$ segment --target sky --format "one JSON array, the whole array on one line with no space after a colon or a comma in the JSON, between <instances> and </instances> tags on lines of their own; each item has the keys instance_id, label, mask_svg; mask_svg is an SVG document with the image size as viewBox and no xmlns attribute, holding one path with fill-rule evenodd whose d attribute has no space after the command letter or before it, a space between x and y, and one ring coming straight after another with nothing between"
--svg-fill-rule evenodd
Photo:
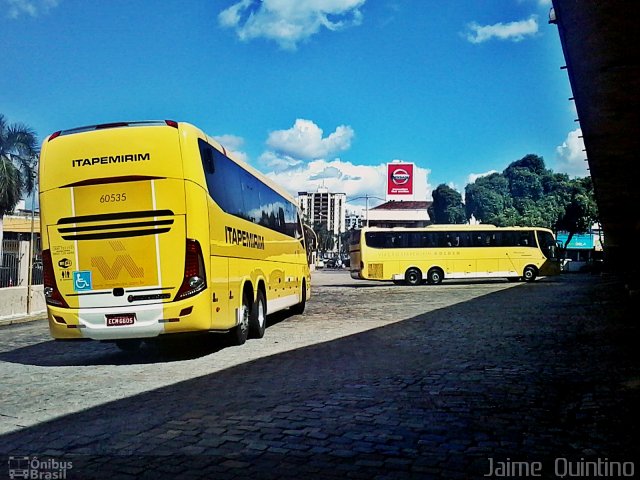
<instances>
[{"instance_id":1,"label":"sky","mask_svg":"<svg viewBox=\"0 0 640 480\"><path fill-rule=\"evenodd\" d=\"M292 193L326 187L331 191L347 193L347 208L361 209L368 195L370 207L385 196L386 164L398 160L416 164L415 200L432 200L431 191L444 183L464 194L465 186L484 174L505 169L510 163L532 153L543 157L548 168L574 177L589 175L575 109L556 25L547 24L551 0L162 0L106 0L0 0L0 43L3 52L0 79L0 110L9 123L22 122L35 130L40 141L54 131L88 125L121 121L169 119L192 123Z\"/></svg>"}]
</instances>

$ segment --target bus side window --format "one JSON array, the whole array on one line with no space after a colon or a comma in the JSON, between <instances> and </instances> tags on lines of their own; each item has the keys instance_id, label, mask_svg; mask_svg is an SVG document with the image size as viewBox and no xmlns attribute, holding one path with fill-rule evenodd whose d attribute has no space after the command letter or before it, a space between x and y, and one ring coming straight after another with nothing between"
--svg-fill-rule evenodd
<instances>
[{"instance_id":1,"label":"bus side window","mask_svg":"<svg viewBox=\"0 0 640 480\"><path fill-rule=\"evenodd\" d=\"M516 237L516 232L510 231L504 231L506 232L502 232L502 242L501 246L506 247L510 247L517 246L518 244Z\"/></svg>"},{"instance_id":2,"label":"bus side window","mask_svg":"<svg viewBox=\"0 0 640 480\"><path fill-rule=\"evenodd\" d=\"M215 172L214 159L213 148L207 143L199 139L199 147L204 168L205 174L212 174Z\"/></svg>"},{"instance_id":3,"label":"bus side window","mask_svg":"<svg viewBox=\"0 0 640 480\"><path fill-rule=\"evenodd\" d=\"M438 234L434 233L430 233L428 236L429 240L429 246L433 248L437 248L438 246Z\"/></svg>"},{"instance_id":4,"label":"bus side window","mask_svg":"<svg viewBox=\"0 0 640 480\"><path fill-rule=\"evenodd\" d=\"M532 236L533 231L528 231L530 232L523 232L520 234L519 243L518 241L519 246L533 246L534 244Z\"/></svg>"},{"instance_id":5,"label":"bus side window","mask_svg":"<svg viewBox=\"0 0 640 480\"><path fill-rule=\"evenodd\" d=\"M483 237L483 235L482 234L477 232L477 233L474 234L474 246L477 247L484 246Z\"/></svg>"}]
</instances>

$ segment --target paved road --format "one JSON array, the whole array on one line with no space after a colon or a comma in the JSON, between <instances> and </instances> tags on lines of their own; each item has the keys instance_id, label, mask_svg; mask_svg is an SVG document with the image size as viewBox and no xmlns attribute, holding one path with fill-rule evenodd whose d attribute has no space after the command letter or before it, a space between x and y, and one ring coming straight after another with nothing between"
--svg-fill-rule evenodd
<instances>
[{"instance_id":1,"label":"paved road","mask_svg":"<svg viewBox=\"0 0 640 480\"><path fill-rule=\"evenodd\" d=\"M631 316L634 306L625 302L610 279L574 274L523 285L496 281L409 287L351 280L345 272L315 272L314 293L305 315L272 317L265 338L227 349L218 338L169 352L150 347L133 356L121 353L113 345L96 343L69 344L50 341L43 321L0 328L0 476L4 459L38 456L41 472L70 461L69 478L480 478L500 462L540 462L544 477L551 479L592 462L631 462L640 457L638 428L631 420L640 396L640 365L633 352L638 343L638 323Z\"/></svg>"}]
</instances>

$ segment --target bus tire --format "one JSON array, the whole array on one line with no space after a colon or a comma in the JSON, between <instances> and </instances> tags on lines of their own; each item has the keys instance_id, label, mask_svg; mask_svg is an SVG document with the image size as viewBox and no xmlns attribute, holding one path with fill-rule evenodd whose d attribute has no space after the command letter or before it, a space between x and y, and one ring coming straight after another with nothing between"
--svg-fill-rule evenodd
<instances>
[{"instance_id":1,"label":"bus tire","mask_svg":"<svg viewBox=\"0 0 640 480\"><path fill-rule=\"evenodd\" d=\"M242 298L243 298L241 309L240 323L230 331L230 340L233 346L238 346L243 345L246 341L248 337L251 311L251 299L246 291L245 291Z\"/></svg>"},{"instance_id":2,"label":"bus tire","mask_svg":"<svg viewBox=\"0 0 640 480\"><path fill-rule=\"evenodd\" d=\"M143 340L135 338L133 339L124 339L115 341L116 346L121 350L125 352L135 352L139 350L141 345L142 341Z\"/></svg>"},{"instance_id":3,"label":"bus tire","mask_svg":"<svg viewBox=\"0 0 640 480\"><path fill-rule=\"evenodd\" d=\"M267 309L265 296L262 290L260 288L257 293L257 297L252 309L249 321L249 337L258 339L263 338L265 332L266 326Z\"/></svg>"},{"instance_id":4,"label":"bus tire","mask_svg":"<svg viewBox=\"0 0 640 480\"><path fill-rule=\"evenodd\" d=\"M535 267L529 265L529 266L525 267L523 273L522 279L527 282L532 282L536 279L537 275L537 271Z\"/></svg>"},{"instance_id":5,"label":"bus tire","mask_svg":"<svg viewBox=\"0 0 640 480\"><path fill-rule=\"evenodd\" d=\"M437 268L432 268L428 271L427 276L427 282L431 285L437 285L441 283L443 279L443 273L441 269Z\"/></svg>"},{"instance_id":6,"label":"bus tire","mask_svg":"<svg viewBox=\"0 0 640 480\"><path fill-rule=\"evenodd\" d=\"M301 302L291 307L290 308L291 313L295 315L299 315L303 314L306 306L306 283L304 280L302 284L301 298Z\"/></svg>"},{"instance_id":7,"label":"bus tire","mask_svg":"<svg viewBox=\"0 0 640 480\"><path fill-rule=\"evenodd\" d=\"M415 286L416 285L420 285L422 282L422 275L421 271L417 268L409 268L405 274L405 282L409 285Z\"/></svg>"}]
</instances>

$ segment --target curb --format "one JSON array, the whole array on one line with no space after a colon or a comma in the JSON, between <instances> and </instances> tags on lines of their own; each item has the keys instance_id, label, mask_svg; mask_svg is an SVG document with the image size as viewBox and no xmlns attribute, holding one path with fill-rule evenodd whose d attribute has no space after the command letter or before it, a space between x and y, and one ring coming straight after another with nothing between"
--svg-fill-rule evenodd
<instances>
[{"instance_id":1,"label":"curb","mask_svg":"<svg viewBox=\"0 0 640 480\"><path fill-rule=\"evenodd\" d=\"M8 317L0 318L0 327L29 322L43 320L47 320L47 315L46 311L44 312L39 312L29 315L12 316Z\"/></svg>"}]
</instances>

